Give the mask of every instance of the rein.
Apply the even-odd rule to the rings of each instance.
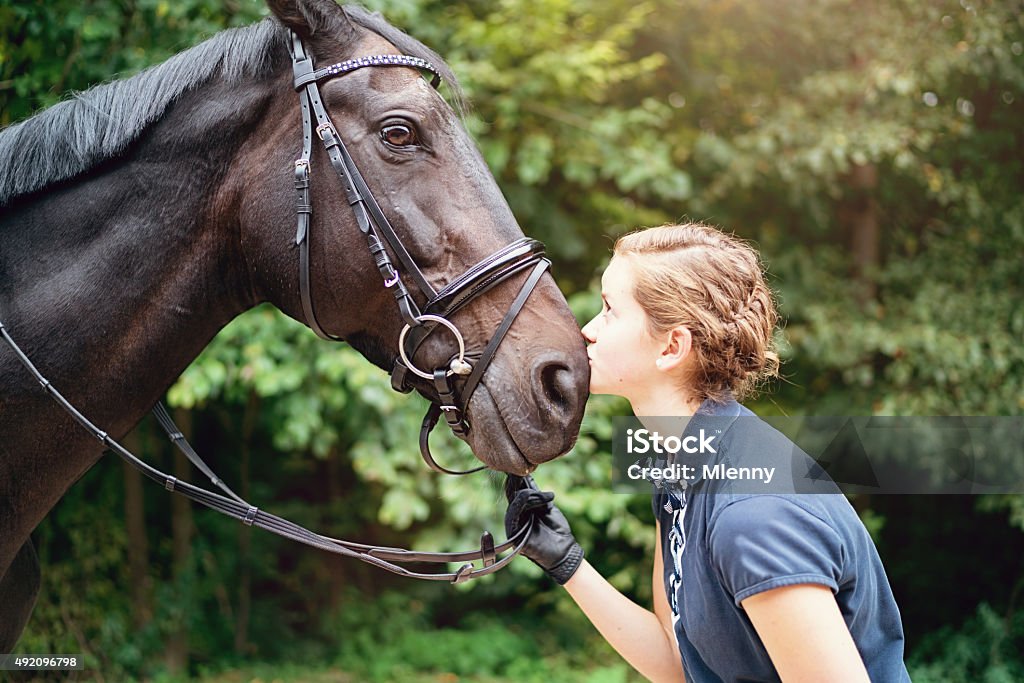
[[[355,558],[401,576],[418,579],[459,583],[495,572],[511,562],[529,540],[533,523],[497,546],[491,534],[485,531],[481,536],[481,544],[478,550],[462,552],[419,552],[400,548],[368,545],[322,535],[286,519],[261,510],[234,493],[201,459],[174,424],[163,405],[158,404],[153,413],[172,441],[211,482],[227,494],[223,495],[180,480],[149,465],[99,428],[70,403],[42,374],[12,338],[0,320],[0,335],[21,363],[51,397],[81,426],[130,465],[171,492],[176,493],[247,525],[260,528],[285,538],[338,555]],[[432,563],[467,562],[454,572],[430,573],[417,572],[395,564],[407,562]],[[497,556],[507,551],[512,552],[499,560]],[[474,566],[471,562],[480,562],[480,567]]]
[[[437,70],[425,60],[407,55],[386,54],[353,59],[316,70],[300,38],[292,34],[291,49],[295,90],[299,93],[304,141],[300,158],[295,163],[294,178],[297,195],[297,225],[294,245],[299,248],[300,297],[305,318],[313,331],[324,340],[345,341],[324,330],[315,313],[310,272],[311,214],[310,175],[313,132],[324,144],[330,163],[343,182],[346,198],[386,287],[392,291],[404,324],[398,340],[399,356],[390,375],[393,388],[404,393],[411,391],[408,374],[430,381],[440,400],[432,403],[423,420],[419,441],[422,458],[431,469],[448,474],[470,474],[486,467],[457,472],[438,465],[429,450],[429,436],[442,414],[454,433],[464,438],[471,428],[465,414],[472,396],[501,342],[549,265],[541,242],[523,237],[498,250],[437,291],[432,287],[381,210],[323,106],[317,84],[364,67],[406,67],[432,72],[434,88],[441,82]],[[499,545],[486,530],[482,535],[479,549],[463,552],[423,552],[357,543],[318,534],[288,520],[258,509],[233,492],[201,459],[159,402],[152,412],[172,442],[222,493],[214,492],[180,480],[150,466],[90,421],[49,382],[21,349],[0,320],[0,336],[50,397],[90,434],[140,472],[169,490],[241,522],[321,550],[360,560],[399,575],[418,579],[459,583],[498,571],[520,553],[532,534],[534,521]],[[479,351],[466,351],[464,338],[449,316],[498,284],[527,269],[530,273],[488,343]],[[448,331],[457,341],[458,351],[444,366],[428,371],[418,368],[412,360],[429,335],[440,327]],[[432,573],[415,572],[395,563],[442,563],[465,562],[457,571]],[[426,301],[420,309],[383,244],[387,244]],[[462,379],[461,390],[453,383]]]

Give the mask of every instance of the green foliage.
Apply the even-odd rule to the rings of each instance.
[[[382,618],[373,622],[364,619],[367,610],[352,605],[329,621],[328,631],[338,634],[335,663],[339,668],[354,673],[360,680],[385,682],[444,675],[467,681],[489,681],[512,680],[528,683],[542,683],[553,680],[584,683],[624,682],[639,679],[635,674],[630,677],[621,663],[616,664],[610,650],[584,622],[554,615],[546,618],[526,618],[513,612],[493,614],[486,610],[473,611],[456,626],[438,628],[432,625],[437,619],[423,603],[409,600],[408,595],[388,594],[369,607]]]
[[[986,511],[990,512],[1004,509],[1009,511],[1009,522],[1024,531],[1024,495],[993,495],[981,498],[979,507],[982,511]]]
[[[912,679],[917,683],[1011,683],[1024,679],[1024,612],[1014,611],[1001,615],[986,604],[981,604],[975,614],[960,630],[949,627],[929,636],[908,664]]]
[[[579,286],[610,244],[595,237],[594,226],[615,225],[619,231],[639,220],[656,223],[676,214],[627,199],[633,195],[646,199],[664,198],[677,203],[691,196],[689,172],[678,164],[677,155],[661,136],[671,125],[671,108],[659,97],[640,94],[656,91],[655,76],[666,60],[662,53],[637,54],[634,49],[647,25],[659,20],[657,3],[612,1],[583,6],[562,0],[535,2],[513,0],[497,3],[411,3],[382,1],[368,3],[442,52],[458,73],[474,105],[466,122],[526,231],[544,241],[574,272],[561,272]]]
[[[123,525],[110,523],[120,516],[117,479],[89,476],[72,490],[36,531],[34,539],[44,572],[40,599],[32,618],[32,626],[19,642],[20,652],[83,653],[87,669],[100,669],[114,676],[122,675],[127,668],[140,663],[141,645],[132,635],[129,595],[124,589],[123,560],[127,541]],[[74,559],[68,558],[68,550],[77,549]]]
[[[251,2],[200,0],[140,0],[128,2],[94,1],[85,3],[63,2],[27,2],[16,0],[0,0],[0,125],[15,122],[64,98],[68,90],[79,90],[116,76],[123,77],[164,60],[179,51],[224,28],[248,24],[268,12],[265,8]]]

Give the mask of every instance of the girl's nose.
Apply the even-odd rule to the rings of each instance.
[[[581,334],[588,343],[593,343],[597,340],[594,335],[597,326],[596,323],[597,319],[596,317],[581,328]]]

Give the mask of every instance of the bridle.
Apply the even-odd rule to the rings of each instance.
[[[442,414],[454,433],[465,438],[471,427],[465,416],[471,398],[501,342],[550,263],[544,256],[543,243],[523,237],[484,259],[438,291],[431,286],[378,205],[331,120],[321,100],[318,83],[367,67],[411,67],[431,73],[435,89],[441,81],[437,69],[424,59],[405,55],[385,54],[352,59],[316,70],[300,38],[293,33],[291,43],[294,85],[299,94],[303,133],[303,150],[295,165],[298,222],[295,241],[299,249],[300,300],[307,323],[322,339],[344,341],[328,333],[318,321],[313,305],[310,271],[310,229],[312,209],[310,194],[310,163],[314,131],[323,143],[331,164],[342,181],[347,199],[386,287],[392,291],[405,324],[398,339],[398,355],[391,374],[392,388],[403,393],[411,391],[409,373],[431,382],[438,396],[424,417],[419,438],[422,458],[434,470],[449,474],[466,474],[486,469],[482,466],[461,472],[440,466],[429,451],[429,435]],[[463,337],[449,317],[477,297],[520,272],[533,268],[491,339],[479,354],[466,352]],[[412,361],[418,349],[439,325],[454,336],[459,349],[446,365],[430,371],[420,370]],[[420,310],[381,241],[382,236],[427,302]],[[455,377],[465,377],[461,390],[454,386]]]
[[[440,400],[430,406],[421,426],[420,447],[422,458],[432,469],[449,474],[469,474],[486,468],[454,472],[437,464],[429,450],[429,435],[442,413],[455,434],[465,438],[471,428],[465,413],[472,395],[504,337],[549,265],[540,242],[522,237],[491,255],[439,290],[432,287],[402,243],[367,186],[322,103],[317,84],[364,67],[404,66],[431,72],[435,88],[441,80],[438,71],[426,60],[406,55],[386,54],[353,59],[316,70],[300,38],[292,33],[291,50],[295,88],[299,94],[303,131],[302,155],[295,163],[295,187],[298,193],[296,245],[299,249],[300,297],[305,318],[316,334],[327,340],[344,341],[324,330],[314,311],[310,272],[310,220],[312,209],[309,188],[314,116],[317,122],[315,130],[345,188],[346,197],[386,287],[392,291],[405,324],[398,339],[399,355],[391,374],[392,387],[401,392],[411,391],[408,373],[432,382]],[[498,571],[522,551],[532,532],[534,520],[498,546],[489,532],[482,533],[480,549],[464,552],[421,552],[363,544],[325,536],[253,506],[232,491],[201,459],[159,402],[152,412],[173,443],[224,495],[181,481],[145,463],[84,416],[40,372],[0,322],[0,336],[49,395],[86,430],[139,471],[168,489],[250,526],[259,527],[283,537],[336,554],[355,558],[402,576],[458,583]],[[449,316],[496,285],[529,268],[530,273],[499,326],[481,352],[466,351],[462,335]],[[459,349],[444,366],[427,373],[411,361],[430,334],[440,325],[455,337]],[[394,564],[403,562],[432,563],[467,562],[454,572],[422,573]],[[382,236],[427,302],[419,308],[380,239]],[[454,383],[456,378],[466,378],[460,390]]]

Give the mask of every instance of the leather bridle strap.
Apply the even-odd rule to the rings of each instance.
[[[476,388],[500,344],[524,306],[528,298],[549,266],[551,262],[543,258],[533,269],[499,326],[485,348],[480,359],[467,379],[462,391],[462,399],[468,403],[469,398]]]
[[[446,316],[450,315],[470,301],[524,268],[543,259],[545,251],[543,243],[530,238],[523,237],[511,243],[469,269],[438,292],[424,307],[424,313]]]
[[[300,250],[300,296],[304,314],[313,330],[324,339],[339,341],[344,340],[327,332],[316,318],[311,293],[310,262],[310,229],[312,209],[309,190],[309,175],[314,116],[317,123],[315,131],[323,143],[331,164],[343,182],[345,193],[360,230],[365,236],[370,250],[386,287],[392,289],[403,319],[408,325],[417,326],[420,312],[380,241],[379,231],[427,299],[435,296],[435,291],[413,260],[378,205],[332,123],[320,97],[318,81],[347,73],[366,66],[400,66],[427,69],[436,74],[432,66],[424,60],[403,55],[383,55],[352,60],[314,71],[311,57],[307,55],[300,39],[292,34],[293,75],[295,87],[299,94],[303,133],[302,156],[295,162],[296,186],[299,194],[297,206],[298,222],[296,242]]]
[[[158,420],[178,447],[229,496],[222,495],[180,480],[149,465],[99,428],[70,403],[41,373],[17,344],[0,320],[0,337],[50,397],[82,427],[130,465],[166,489],[248,525],[260,528],[285,538],[335,554],[355,558],[396,574],[411,578],[458,583],[493,573],[508,564],[523,549],[533,531],[533,521],[500,545],[495,545],[493,538],[487,531],[482,534],[480,548],[472,551],[440,553],[412,551],[405,549],[357,543],[318,534],[290,521],[259,509],[235,494],[218,479],[187,443],[162,406],[155,410]],[[481,567],[466,563],[454,572],[432,573],[416,572],[400,566],[396,562],[444,563],[451,562],[481,562]],[[511,553],[500,559],[496,558],[507,551]]]
[[[202,459],[192,447],[176,425],[162,402],[158,402],[151,412],[167,435],[170,441],[187,457],[192,464],[210,479],[211,483],[218,487],[238,503],[249,506],[246,502],[225,484]]]
[[[309,160],[313,132],[310,108],[317,121],[316,133],[322,140],[332,165],[345,184],[346,196],[356,215],[362,232],[366,233],[378,229],[395,252],[399,260],[428,299],[436,292],[426,279],[384,215],[366,184],[332,123],[320,96],[318,82],[348,73],[360,68],[372,66],[392,66],[422,69],[433,73],[436,83],[440,81],[436,69],[425,60],[405,55],[382,55],[353,59],[314,71],[311,56],[307,55],[300,38],[292,33],[292,49],[294,86],[300,95],[300,108],[305,110],[303,117],[303,158]],[[376,226],[370,225],[370,216]]]

